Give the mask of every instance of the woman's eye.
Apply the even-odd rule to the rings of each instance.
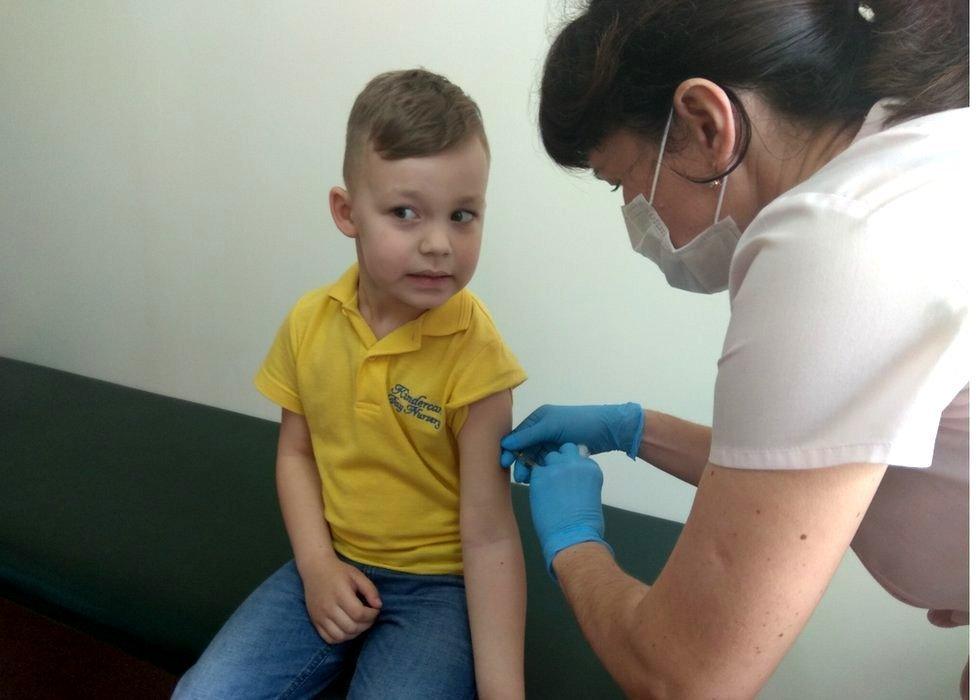
[[[400,206],[392,209],[392,212],[395,217],[405,220],[412,220],[418,218],[417,213],[412,208],[404,206]]]
[[[452,221],[462,223],[466,223],[472,221],[475,217],[475,213],[465,210],[459,210],[452,213],[451,218]]]

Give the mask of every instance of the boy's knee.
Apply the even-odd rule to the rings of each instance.
[[[235,700],[256,697],[257,684],[250,682],[257,679],[247,677],[247,673],[238,673],[224,665],[198,662],[185,673],[174,690],[171,700]]]

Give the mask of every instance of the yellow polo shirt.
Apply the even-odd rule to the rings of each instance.
[[[354,561],[414,573],[462,573],[459,515],[459,461],[457,439],[471,403],[524,382],[526,374],[502,340],[482,302],[466,289],[377,341],[359,311],[357,301],[358,264],[353,266],[334,284],[306,293],[289,313],[254,381],[258,389],[273,402],[306,417],[321,481],[325,514],[336,550]]]

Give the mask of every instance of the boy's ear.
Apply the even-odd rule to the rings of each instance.
[[[336,225],[345,236],[355,239],[358,235],[358,230],[352,218],[352,199],[350,194],[346,189],[336,186],[330,189],[329,196],[329,202],[331,214]]]

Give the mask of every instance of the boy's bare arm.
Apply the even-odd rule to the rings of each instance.
[[[305,589],[306,605],[316,630],[328,643],[337,643],[353,638],[372,625],[382,603],[372,583],[362,572],[340,560],[335,554],[328,525],[325,520],[320,480],[306,420],[302,415],[283,409],[276,464],[276,482],[282,514],[295,557],[296,564]],[[357,590],[370,605],[365,607],[356,594]]]
[[[331,536],[324,515],[321,486],[306,420],[303,416],[283,408],[278,444],[276,466],[276,482],[280,507],[299,571],[321,562],[337,559],[332,546]]]
[[[466,588],[479,698],[524,698],[524,632],[526,600],[524,563],[517,523],[512,510],[508,472],[498,469],[499,441],[511,428],[512,399],[509,390],[488,397],[470,406],[467,420],[459,435],[461,470],[461,530]]]

